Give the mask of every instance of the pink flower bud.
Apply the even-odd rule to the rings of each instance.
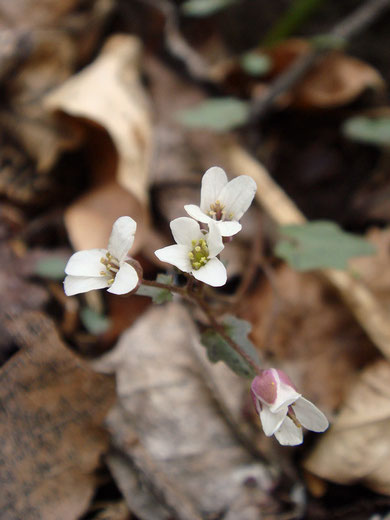
[[[309,401],[302,397],[286,373],[281,370],[273,368],[263,371],[253,379],[251,386],[251,395],[257,412],[260,418],[264,432],[268,436],[274,435],[282,445],[297,445],[303,441],[302,426],[313,431],[321,432],[328,428],[328,421],[322,412]]]

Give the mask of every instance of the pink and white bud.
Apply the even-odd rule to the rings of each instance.
[[[274,435],[282,445],[297,445],[303,442],[302,426],[312,431],[321,432],[325,431],[329,425],[327,418],[318,408],[299,394],[295,386],[285,372],[272,368],[263,371],[253,379],[251,386],[251,394],[256,410],[259,415],[265,435],[270,436]]]

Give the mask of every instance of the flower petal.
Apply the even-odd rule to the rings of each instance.
[[[323,432],[328,428],[329,424],[328,420],[324,414],[312,403],[308,400],[302,397],[300,397],[293,405],[293,409],[299,422],[307,429],[316,432]]]
[[[255,181],[250,176],[242,175],[230,181],[223,189],[220,194],[220,200],[224,206],[224,211],[226,211],[227,218],[238,221],[247,210],[252,202],[257,188]]]
[[[103,256],[104,258],[108,250],[102,249],[92,249],[90,250],[78,251],[71,256],[65,268],[65,273],[69,275],[78,276],[96,277],[103,276],[99,273],[106,268],[100,261]]]
[[[222,262],[216,258],[211,258],[204,266],[197,270],[193,270],[192,274],[196,279],[214,287],[220,287],[226,283],[227,277],[226,269]]]
[[[291,419],[287,416],[278,430],[276,431],[274,435],[281,445],[290,446],[300,445],[303,441],[303,435],[302,428],[297,427]]]
[[[217,224],[220,232],[223,237],[229,237],[234,235],[238,233],[242,228],[241,224],[239,222],[235,221],[216,221]]]
[[[175,219],[171,221],[170,225],[173,236],[177,244],[185,245],[191,247],[191,240],[198,240],[202,238],[203,234],[197,221],[191,218],[187,217],[181,217]]]
[[[191,204],[189,205],[185,205],[184,208],[188,215],[194,219],[200,222],[206,223],[211,222],[212,218],[204,213],[200,208],[201,207]]]
[[[209,257],[212,258],[218,255],[224,248],[224,246],[218,224],[212,220],[209,223],[209,232],[207,236],[207,242],[209,253]]]
[[[105,277],[93,277],[75,276],[69,275],[65,277],[64,284],[64,291],[67,296],[72,296],[81,293],[87,292],[93,290],[100,289],[108,287],[108,279]]]
[[[113,226],[108,245],[108,251],[120,262],[124,260],[133,243],[137,224],[130,216],[122,216],[116,220]]]
[[[262,427],[266,436],[271,436],[279,429],[286,417],[287,411],[288,411],[287,407],[281,410],[276,413],[272,413],[269,407],[263,406],[260,412],[260,416]]]
[[[270,407],[272,412],[275,412],[282,408],[291,404],[302,396],[290,385],[280,380],[280,376],[277,369],[271,369],[273,371],[277,385],[277,396],[275,401]]]
[[[223,188],[228,182],[228,180],[225,172],[222,168],[218,167],[210,167],[205,173],[202,178],[201,191],[201,198],[200,207],[203,212],[207,213],[210,209],[210,205],[215,203],[219,198],[221,192]]]
[[[192,268],[188,255],[189,249],[187,246],[181,244],[177,244],[169,246],[156,250],[155,254],[160,261],[169,263],[173,265],[182,271],[187,273],[191,272]]]
[[[108,292],[120,295],[121,294],[126,294],[133,290],[137,286],[139,279],[138,275],[134,267],[125,262],[121,266],[115,277],[115,279],[113,283],[108,290]]]

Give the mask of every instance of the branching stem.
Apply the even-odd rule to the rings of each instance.
[[[223,326],[215,318],[208,304],[204,299],[202,290],[196,292],[192,277],[191,278],[189,283],[184,287],[179,287],[173,284],[166,284],[155,281],[147,280],[142,279],[142,284],[145,285],[168,290],[179,295],[185,299],[194,303],[202,310],[212,328],[227,342],[229,346],[243,358],[244,358],[249,365],[253,368],[256,373],[259,373],[261,369],[255,362],[227,333]],[[203,283],[200,288],[203,289]]]

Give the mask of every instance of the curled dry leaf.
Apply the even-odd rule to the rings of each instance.
[[[336,293],[313,273],[299,273],[285,265],[273,270],[267,267],[268,279],[249,295],[242,307],[242,316],[253,324],[251,336],[256,344],[262,347],[267,354],[278,361],[304,395],[305,394],[327,413],[331,413],[338,408],[358,370],[378,355],[372,345],[338,297]]]
[[[390,495],[390,439],[388,434],[390,426],[390,391],[389,387],[390,373],[390,364],[384,360],[380,360],[363,371],[360,377],[352,388],[338,416],[329,432],[323,436],[313,452],[304,463],[305,468],[317,476],[342,484],[353,484],[359,482],[363,483],[377,492]]]
[[[237,520],[243,518],[259,518],[260,512],[258,505],[261,500],[270,500],[264,493],[272,481],[266,468],[252,457],[235,439],[227,425],[215,407],[212,397],[203,380],[201,367],[189,344],[197,340],[193,322],[184,308],[174,302],[162,307],[153,308],[143,315],[131,329],[124,333],[115,349],[96,363],[96,369],[116,372],[119,406],[109,415],[109,425],[114,444],[123,456],[116,451],[109,458],[109,464],[132,510],[143,520],[165,518],[166,512],[174,508],[186,511],[187,516],[173,515],[182,518],[199,518],[205,512],[215,515],[225,512],[246,494],[246,481],[251,476],[256,484],[257,506],[243,500],[240,513],[228,517]],[[229,390],[229,407],[232,396],[241,396],[247,383],[225,369],[223,377]],[[160,492],[161,509],[156,514],[156,495]],[[199,345],[198,352],[204,356],[204,349]]]
[[[356,58],[334,51],[323,58],[305,77],[296,89],[293,104],[300,107],[307,108],[331,108],[341,106],[350,103],[367,89],[383,89],[385,85],[383,78],[375,69],[366,63]]]
[[[151,119],[147,97],[140,81],[139,65],[140,55],[140,41],[134,37],[122,35],[110,37],[95,62],[70,79],[47,97],[46,104],[52,110],[65,112],[80,123],[87,123],[85,130],[95,185],[92,190],[73,204],[66,213],[65,220],[73,245],[77,249],[86,249],[106,243],[114,220],[125,213],[136,220],[139,226],[147,220],[146,210],[149,162],[151,150]],[[142,233],[138,227],[136,238],[141,239]]]
[[[383,89],[385,85],[383,78],[376,69],[361,60],[347,55],[340,51],[332,51],[319,60],[302,79],[291,92],[285,93],[280,101],[284,104],[288,102],[293,106],[309,109],[323,109],[341,106],[352,102],[367,89]],[[308,41],[297,39],[290,39],[263,51],[272,59],[271,77],[277,76],[291,66],[294,61],[310,52],[311,46]]]
[[[73,520],[80,517],[87,507],[94,491],[96,482],[93,472],[98,467],[100,455],[107,449],[107,438],[101,426],[102,421],[115,396],[113,381],[108,377],[94,373],[87,365],[73,355],[61,341],[52,322],[41,313],[29,312],[8,319],[7,326],[17,343],[24,348],[4,365],[0,372],[0,399],[1,407],[0,433],[2,438],[1,473],[2,491],[0,495],[0,507],[3,519],[60,520]]]

